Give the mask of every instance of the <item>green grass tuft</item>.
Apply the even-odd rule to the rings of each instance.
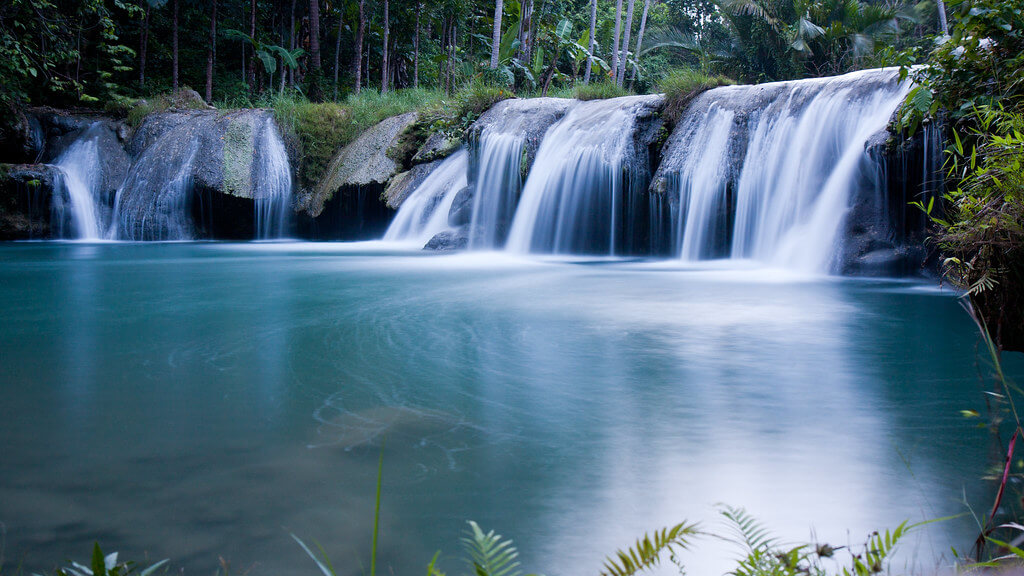
[[[716,87],[736,84],[733,80],[723,76],[711,75],[692,69],[680,69],[672,72],[662,79],[659,85],[660,91],[664,93],[666,97],[665,109],[663,115],[666,120],[673,124],[680,118],[691,101],[705,91]]]
[[[625,96],[634,95],[634,91],[618,86],[612,82],[597,82],[595,83],[577,85],[573,92],[573,97],[583,101],[614,98]]]

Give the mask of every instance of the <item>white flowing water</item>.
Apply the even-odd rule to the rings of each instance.
[[[737,259],[753,259],[784,267],[819,272],[831,272],[841,242],[840,231],[851,202],[851,193],[877,169],[865,151],[868,138],[885,128],[910,86],[898,83],[895,69],[860,71],[834,78],[721,88],[707,93],[691,107],[681,128],[688,131],[689,154],[678,174],[680,204],[676,251],[685,261],[727,256]],[[739,122],[726,109],[743,116]],[[736,208],[729,210],[730,199]]]
[[[145,240],[190,240],[193,236],[193,223],[189,208],[193,177],[193,165],[200,147],[200,130],[185,127],[171,131],[171,135],[162,137],[146,149],[132,167],[124,183],[116,193],[114,222],[109,233],[110,239]]]
[[[503,126],[503,133],[485,129],[479,140],[479,169],[475,182],[471,222],[468,245],[470,249],[492,249],[501,248],[505,241],[511,223],[522,186],[520,171],[524,142],[523,137],[516,126]]]
[[[692,118],[684,127],[688,134],[684,139],[688,147],[680,179],[680,214],[678,235],[681,239],[681,252],[684,259],[693,260],[711,257],[715,246],[713,241],[725,228],[721,213],[727,201],[729,137],[735,114],[713,103],[703,115]]]
[[[90,127],[60,155],[54,165],[59,169],[63,176],[64,189],[67,193],[70,207],[73,236],[64,231],[59,235],[64,238],[74,238],[84,240],[96,240],[101,238],[105,227],[99,206],[99,184],[101,172],[95,129]],[[64,218],[57,218],[62,222]]]
[[[449,224],[449,214],[456,195],[467,186],[467,176],[468,154],[463,148],[445,159],[409,196],[403,203],[384,236],[384,240],[400,242],[416,242],[422,246],[437,234],[451,228]]]
[[[257,161],[254,167],[253,196],[255,207],[255,237],[260,240],[279,239],[288,236],[292,212],[292,175],[285,146],[273,120],[267,117],[262,124],[256,149]]]
[[[580,253],[613,254],[619,241],[617,234],[623,223],[623,206],[631,180],[627,164],[631,151],[636,106],[644,103],[644,96],[580,102],[546,133],[537,153],[537,158],[527,179],[505,248],[515,252]]]

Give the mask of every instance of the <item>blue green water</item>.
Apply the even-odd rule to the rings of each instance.
[[[777,271],[645,261],[516,259],[490,254],[442,256],[396,251],[378,244],[29,244],[0,245],[0,521],[6,533],[5,566],[39,570],[88,556],[93,540],[132,558],[170,559],[189,574],[211,574],[223,556],[239,574],[315,574],[315,568],[288,533],[321,543],[342,575],[368,573],[377,460],[384,445],[379,573],[418,574],[439,548],[442,568],[460,574],[458,539],[469,518],[516,540],[525,569],[550,575],[597,574],[605,556],[646,531],[689,518],[723,533],[715,504],[742,505],[784,539],[857,543],[872,529],[964,512],[964,497],[979,510],[991,504],[990,488],[978,481],[991,457],[987,436],[958,411],[983,408],[987,368],[978,352],[978,333],[951,293],[928,281],[877,281],[797,276]],[[925,529],[905,547],[905,560],[930,567],[948,562],[950,544],[964,550],[973,542],[972,519],[962,518]],[[683,558],[692,573],[725,573],[735,552],[725,543],[707,539]],[[1012,353],[1004,360],[1010,376],[1024,376],[1024,361]]]

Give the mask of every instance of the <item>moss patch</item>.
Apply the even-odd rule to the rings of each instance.
[[[224,138],[223,167],[223,192],[236,196],[250,197],[252,193],[252,167],[254,152],[254,127],[247,117],[230,119]]]

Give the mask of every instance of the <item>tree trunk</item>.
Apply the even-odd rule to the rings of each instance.
[[[311,67],[315,76],[322,71],[320,44],[320,27],[319,0],[310,0],[309,16],[310,26],[310,43]]]
[[[949,35],[947,17],[946,11],[945,4],[944,0],[936,0],[939,22],[940,29],[943,35],[947,36]]]
[[[140,57],[139,72],[139,86],[142,90],[145,85],[145,79],[146,59],[148,46],[149,24],[151,7],[148,0],[140,0],[140,2],[145,4],[144,16],[140,33],[140,48],[139,53]]]
[[[533,0],[527,0],[526,8],[524,10],[524,15],[522,25],[522,36],[521,40],[522,44],[522,52],[524,56],[524,65],[529,67],[532,56],[533,41],[532,30],[532,24],[533,20],[532,16],[533,10]]]
[[[382,73],[381,82],[381,93],[385,93],[388,91],[389,69],[389,34],[390,30],[389,13],[389,0],[384,0],[384,18],[383,41],[383,46],[381,72]]]
[[[353,62],[354,84],[355,94],[361,93],[362,67],[363,45],[366,23],[364,7],[365,7],[365,0],[360,0],[359,5],[358,16],[359,20],[356,33]]]
[[[492,70],[497,69],[499,61],[500,44],[501,36],[501,24],[503,12],[503,0],[496,0],[495,5],[492,39],[492,50],[490,64]]]
[[[209,45],[207,55],[206,85],[205,90],[205,98],[208,103],[212,102],[213,88],[213,75],[216,52],[217,5],[217,0],[212,0],[211,10],[209,40]]]
[[[628,5],[622,47],[622,55],[620,59],[620,72],[617,79],[619,87],[623,86],[624,82],[628,59],[629,59],[629,47],[631,32],[633,15],[635,0],[628,0]]]
[[[179,0],[173,0],[172,37],[172,91],[177,91],[179,86],[179,55],[178,30]]]
[[[339,11],[335,48],[334,63],[334,82],[333,99],[338,100],[339,84],[339,78],[341,37],[343,26],[343,13]]]
[[[416,9],[416,20],[414,40],[414,68],[413,85],[414,89],[419,88],[419,66],[420,44],[420,22],[422,7],[422,2],[417,2]]]
[[[297,46],[296,39],[295,18],[296,0],[291,0],[290,8],[289,29],[289,50],[294,53]],[[288,74],[289,80],[289,84],[293,89],[296,83],[295,78],[295,69],[289,69]]]
[[[589,52],[586,63],[586,67],[584,75],[584,84],[589,84],[591,76],[593,64],[593,55],[596,49],[596,33],[597,11],[597,0],[591,0],[590,40],[588,48]]]
[[[247,83],[249,88],[250,93],[255,93],[257,89],[256,80],[256,74],[257,58],[254,47],[249,61],[248,79]],[[257,0],[251,0],[250,9],[250,36],[255,40],[256,34],[257,8]]]
[[[638,33],[636,48],[634,55],[634,67],[631,73],[629,85],[632,89],[632,85],[636,77],[639,66],[639,60],[642,48],[642,45],[649,8],[650,0],[645,0],[640,27]]]
[[[616,0],[616,9],[614,29],[614,39],[612,57],[612,78],[615,83],[618,83],[619,53],[619,43],[621,31],[621,18],[622,0]]]

